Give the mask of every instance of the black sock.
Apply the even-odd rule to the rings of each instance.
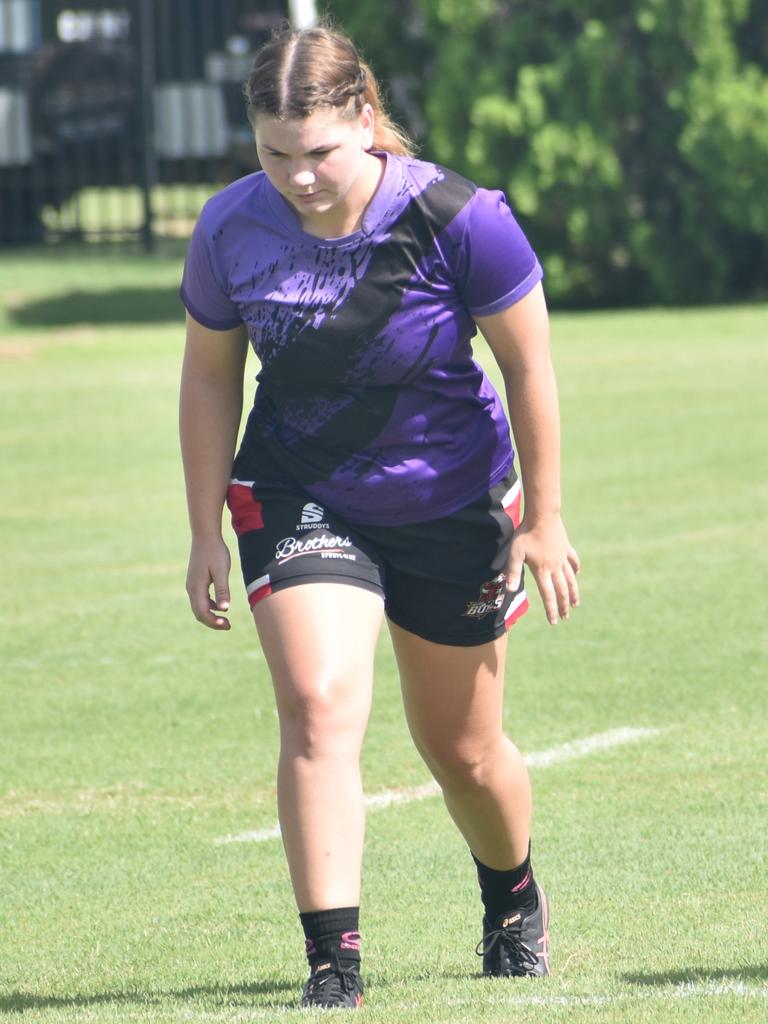
[[[313,912],[299,913],[305,936],[307,957],[311,967],[332,956],[337,957],[342,966],[360,962],[359,907],[347,907]]]
[[[492,922],[509,910],[530,910],[535,906],[537,897],[535,883],[530,863],[530,844],[529,852],[522,864],[515,868],[507,871],[501,871],[490,868],[483,864],[472,854],[476,866],[486,918]]]

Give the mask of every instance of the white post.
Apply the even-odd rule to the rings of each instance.
[[[290,20],[294,28],[299,29],[303,29],[313,27],[318,22],[318,17],[315,0],[289,0],[288,4]]]
[[[4,52],[25,53],[29,52],[35,47],[36,7],[27,0],[0,0],[0,51]]]

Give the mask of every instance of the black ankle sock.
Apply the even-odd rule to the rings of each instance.
[[[312,966],[331,956],[336,956],[342,965],[360,962],[359,907],[346,907],[313,912],[300,913],[300,919],[305,933],[307,958]]]
[[[530,844],[528,855],[521,865],[508,871],[501,871],[489,868],[472,855],[475,862],[486,916],[491,922],[507,911],[520,909],[525,910],[532,909],[536,903],[536,887],[530,863]]]

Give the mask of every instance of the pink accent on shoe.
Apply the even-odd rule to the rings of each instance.
[[[307,955],[313,955],[316,951],[316,947],[314,941],[310,939],[305,940],[306,951]]]

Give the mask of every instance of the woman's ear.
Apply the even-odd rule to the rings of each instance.
[[[375,130],[375,114],[372,105],[366,102],[360,114],[360,121],[362,133],[362,148],[367,151],[373,147]]]

